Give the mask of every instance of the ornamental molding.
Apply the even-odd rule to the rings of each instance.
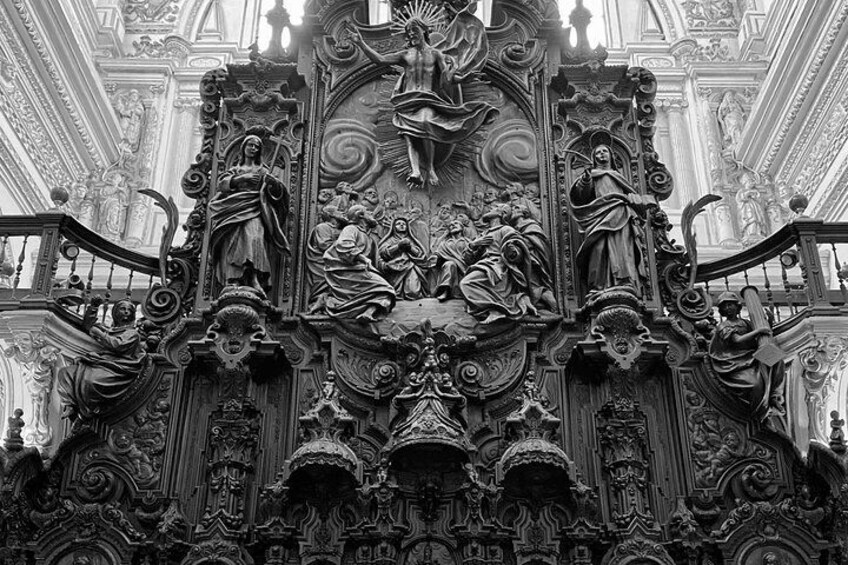
[[[13,151],[8,146],[5,136],[0,136],[0,179],[5,172],[11,182],[8,186],[18,186],[18,191],[9,191],[11,197],[15,199],[20,212],[26,214],[45,210],[50,206],[46,198],[46,191],[42,193],[38,188],[39,185],[26,167],[20,165],[20,161]],[[4,213],[10,213],[9,207],[5,202],[0,210]]]
[[[832,168],[834,164],[834,160],[848,141],[848,128],[845,124],[848,119],[848,89],[846,89],[840,102],[834,106],[830,112],[822,113],[823,124],[818,124],[815,129],[817,133],[807,151],[800,150],[806,145],[808,134],[797,146],[796,156],[803,154],[804,159],[800,165],[800,172],[793,178],[789,176],[789,166],[784,168],[785,174],[778,177],[777,183],[781,186],[792,187],[791,193],[801,192],[811,198],[815,192],[821,192],[820,185],[825,176]]]
[[[24,0],[12,0],[3,4],[8,17],[0,17],[1,35],[9,40],[16,61],[25,78],[24,82],[33,93],[32,99],[39,110],[38,114],[46,115],[49,128],[62,149],[61,153],[74,160],[69,165],[69,176],[79,176],[94,167],[104,166],[117,155],[116,144],[109,143],[111,136],[117,133],[116,124],[108,121],[102,124],[87,124],[81,114],[78,101],[73,98],[68,86],[73,82],[79,83],[80,93],[89,90],[86,78],[93,80],[96,76],[64,76],[59,70],[59,61],[55,58],[64,55],[72,56],[69,50],[54,54],[48,48],[43,39],[46,33],[42,26],[52,26],[57,30],[62,23],[56,19],[57,6],[51,7],[52,3],[31,3]],[[102,139],[95,140],[90,131],[92,125],[105,129],[107,133]],[[88,103],[99,106],[108,105],[108,101],[97,101],[88,93]],[[46,77],[37,74],[35,68],[42,68]],[[67,118],[60,117],[59,112],[65,113]],[[33,48],[38,57],[31,56]],[[67,124],[68,120],[72,124],[73,130]],[[30,41],[28,46],[23,41]]]
[[[752,121],[759,127],[747,127],[740,146],[745,149],[739,156],[743,162],[754,164],[757,170],[768,171],[778,160],[779,155],[787,150],[787,139],[796,127],[802,107],[806,107],[811,97],[811,91],[819,82],[825,62],[833,56],[833,46],[841,46],[844,50],[848,45],[846,41],[839,42],[839,36],[845,33],[844,23],[848,17],[848,4],[842,2],[837,13],[829,18],[831,24],[826,34],[816,47],[815,56],[809,62],[802,81],[787,81],[783,69],[787,68],[797,54],[811,51],[801,46],[796,46],[791,53],[784,54],[783,61],[773,60],[769,75],[763,85],[763,90],[770,93],[771,97],[759,101]],[[812,96],[819,99],[814,106],[821,110],[827,107],[826,100],[820,97]],[[809,15],[799,14],[804,24],[809,19]],[[822,9],[827,9],[828,4],[812,3]],[[791,97],[792,102],[788,105],[776,101],[785,100]],[[769,149],[763,157],[760,153],[765,146]],[[802,24],[796,21],[793,25],[797,28]],[[789,88],[794,89],[792,93],[785,92]],[[778,128],[773,127],[776,122],[780,124]],[[791,147],[800,147],[795,142]]]

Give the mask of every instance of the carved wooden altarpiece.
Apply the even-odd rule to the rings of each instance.
[[[194,201],[184,245],[163,250],[164,285],[152,288],[142,311],[158,332],[148,369],[110,409],[72,431],[49,463],[10,440],[4,453],[0,558],[5,563],[103,565],[156,563],[460,565],[506,564],[841,563],[837,547],[845,542],[846,493],[800,457],[780,429],[753,422],[711,375],[705,350],[713,323],[710,296],[688,285],[688,255],[671,241],[662,203],[673,191],[672,179],[653,148],[656,79],[648,69],[606,65],[604,49],[591,49],[581,36],[572,48],[551,2],[497,1],[475,72],[459,85],[463,101],[490,104],[498,113],[434,159],[440,183],[410,183],[406,147],[396,128],[393,92],[403,69],[372,63],[350,37],[352,27],[379,54],[403,49],[405,38],[386,26],[364,26],[364,2],[315,0],[289,48],[252,53],[250,62],[208,72],[201,82],[203,146],[181,184]],[[486,214],[502,204],[521,211],[540,228],[536,252],[546,257],[552,303],[545,303],[528,282],[524,291],[533,305],[523,317],[487,323],[466,313],[470,295],[400,297],[383,318],[373,322],[331,316],[315,305],[316,257],[309,252],[318,225],[360,204],[378,221],[371,235],[377,248],[401,217],[426,258],[432,256],[454,220],[470,241],[486,231]],[[287,187],[290,199],[282,228],[291,249],[274,257],[267,291],[216,280],[208,207],[218,197],[219,178],[235,166],[247,134],[261,138],[260,161]],[[628,253],[639,260],[639,280],[600,290],[590,288],[577,256],[587,236],[571,193],[582,177],[597,190],[611,176],[624,191],[614,202],[630,211]],[[429,35],[438,49],[467,7],[452,5]],[[608,147],[614,176],[595,163],[598,146]],[[433,284],[435,259],[416,264],[425,283]]]

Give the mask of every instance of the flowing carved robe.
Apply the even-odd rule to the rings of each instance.
[[[531,270],[532,275],[530,283],[532,287],[547,290],[552,290],[552,284],[551,267],[552,263],[550,242],[539,222],[528,218],[523,218],[516,222],[516,228],[526,240],[530,252]]]
[[[449,84],[444,80],[436,64],[433,74],[432,88],[428,91],[410,90],[405,79],[405,74],[400,77],[391,98],[395,111],[393,122],[400,134],[415,138],[428,139],[440,144],[451,145],[462,142],[497,115],[498,110],[489,103],[481,101],[457,102],[462,99],[459,84]],[[453,70],[455,83],[465,82],[482,69],[488,54],[487,37],[482,22],[463,10],[450,23],[442,40],[435,45]]]
[[[427,291],[426,268],[427,259],[422,244],[411,234],[399,235],[393,230],[384,238],[380,242],[378,250],[378,267],[380,271],[395,289],[398,297],[407,300],[415,300],[425,295]],[[409,248],[401,249],[400,242],[403,238],[410,242]]]
[[[281,252],[289,252],[289,246],[283,227],[288,211],[289,194],[284,185],[269,174],[267,167],[261,165],[257,170],[239,164],[221,175],[217,196],[208,204],[211,223],[210,246],[215,263],[217,276],[221,284],[227,284],[230,280],[241,278],[248,262],[266,283],[269,278],[272,268],[271,256],[275,249]],[[233,178],[239,175],[253,172],[264,173],[264,180],[247,186],[233,186]]]
[[[447,234],[437,239],[433,247],[433,252],[437,259],[436,265],[437,269],[436,294],[448,289],[454,296],[458,296],[460,292],[459,285],[461,278],[466,274],[468,267],[464,258],[469,248],[469,239],[463,235],[454,236]]]
[[[586,182],[581,177],[572,186],[570,195],[573,213],[584,239],[577,252],[576,267],[586,278],[589,290],[602,290],[613,286],[630,285],[639,290],[641,278],[645,273],[636,224],[637,214],[631,205],[628,196],[639,197],[619,173],[613,170],[592,169],[590,181]]]
[[[329,292],[326,308],[328,315],[339,318],[354,318],[363,313],[371,306],[376,306],[384,312],[389,312],[396,302],[395,290],[380,274],[371,263],[363,263],[359,258],[364,256],[373,262],[374,256],[374,247],[373,240],[359,225],[347,225],[341,232],[337,240],[324,254],[324,269]]]
[[[94,339],[103,347],[103,351],[86,353],[69,366],[59,370],[57,389],[63,405],[73,406],[82,419],[89,419],[118,401],[144,369],[147,358],[144,354],[139,333],[135,327],[129,326],[118,328],[106,329],[101,326],[105,335],[93,334]]]
[[[310,287],[310,302],[315,300],[320,295],[326,293],[328,289],[324,269],[324,254],[336,240],[342,231],[334,222],[326,221],[318,224],[314,227],[307,242],[306,253],[308,276]]]
[[[481,237],[491,239],[484,249],[482,258],[470,267],[460,283],[460,290],[466,302],[468,311],[474,317],[482,320],[488,317],[490,321],[503,317],[517,319],[536,311],[528,294],[528,249],[521,235],[512,226],[499,226],[488,230]]]
[[[753,331],[750,321],[740,318],[723,320],[717,327],[708,352],[712,367],[722,383],[750,406],[753,414],[761,419],[767,415],[772,397],[779,397],[784,377],[784,365],[782,361],[771,367],[761,363],[753,357],[758,347],[753,344],[735,344],[732,338],[734,334],[743,335]],[[775,398],[774,405],[780,409],[782,402],[779,398]]]

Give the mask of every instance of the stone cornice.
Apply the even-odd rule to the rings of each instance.
[[[848,26],[844,25],[848,17],[848,4],[841,2],[822,2],[807,0],[800,4],[788,32],[784,34],[762,87],[763,94],[754,106],[741,142],[738,158],[758,171],[775,173],[775,165],[781,163],[795,144],[795,139],[805,125],[805,118],[814,106],[821,105],[820,94],[828,85],[831,69],[838,65],[840,57],[844,57],[841,47],[848,45]]]
[[[73,26],[68,20],[59,3],[31,3],[20,0],[12,0],[4,5],[9,18],[5,22],[7,36],[14,44],[19,65],[27,75],[28,92],[45,120],[44,125],[61,148],[61,153],[72,177],[102,165],[117,159],[117,147],[120,137],[117,122],[99,85],[99,81],[92,64],[85,56],[87,51],[73,35]]]

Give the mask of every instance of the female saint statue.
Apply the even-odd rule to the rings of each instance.
[[[262,141],[258,136],[248,135],[241,144],[240,157],[237,163],[220,176],[217,193],[209,205],[209,211],[211,228],[210,249],[215,266],[217,279],[221,285],[235,284],[253,287],[262,294],[269,289],[272,266],[271,256],[276,252],[289,252],[289,245],[283,229],[289,206],[289,193],[281,181],[271,175],[270,169],[261,162]]]
[[[639,294],[641,286],[641,278],[646,276],[640,244],[641,235],[637,223],[639,216],[636,208],[655,203],[650,197],[643,197],[632,188],[623,175],[613,169],[611,148],[606,145],[597,145],[592,152],[593,167],[585,171],[573,184],[570,191],[571,209],[584,239],[577,252],[576,268],[585,278],[590,294],[614,287],[626,287]]]

